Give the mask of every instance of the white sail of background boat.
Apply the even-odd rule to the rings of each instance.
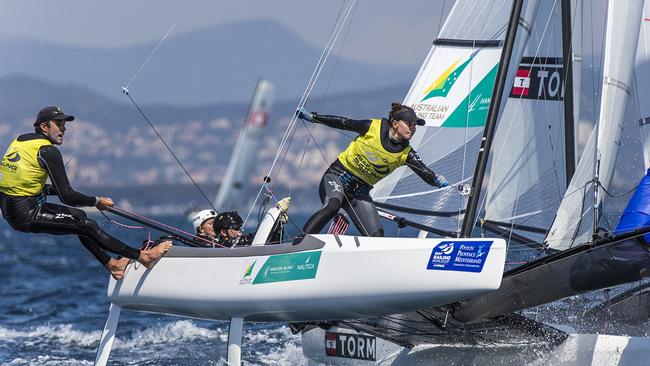
[[[234,148],[230,161],[216,197],[214,206],[223,211],[238,210],[248,203],[247,189],[250,183],[250,177],[256,165],[257,159],[257,154],[262,143],[262,139],[268,126],[269,116],[273,105],[274,85],[269,80],[259,79],[248,112]]]

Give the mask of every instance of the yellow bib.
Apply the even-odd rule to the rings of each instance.
[[[352,173],[367,183],[372,186],[399,167],[405,164],[407,156],[411,149],[410,145],[400,152],[393,153],[384,149],[381,143],[381,119],[373,119],[367,134],[357,136],[344,151],[338,156],[338,160]]]
[[[16,139],[11,144],[2,159],[2,164],[0,167],[0,192],[12,196],[34,196],[39,194],[42,190],[45,184],[47,177],[47,171],[38,164],[37,155],[40,147],[47,145],[51,145],[51,141],[44,139],[35,139],[21,142]]]

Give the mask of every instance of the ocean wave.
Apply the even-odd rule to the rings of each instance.
[[[101,331],[86,332],[74,329],[72,324],[65,324],[53,326],[39,326],[33,330],[23,331],[0,327],[0,338],[6,341],[15,341],[19,340],[27,345],[31,345],[43,343],[56,343],[60,345],[90,346],[98,344]]]
[[[112,349],[123,355],[138,349],[138,355],[143,361],[152,357],[167,358],[175,354],[175,349],[186,348],[188,344],[196,343],[211,344],[221,344],[224,352],[220,359],[215,360],[217,365],[227,365],[225,358],[228,327],[219,327],[212,329],[202,327],[189,320],[180,320],[169,323],[160,324],[141,330],[134,331],[127,337],[117,336]],[[289,327],[272,325],[267,328],[261,328],[257,325],[252,325],[253,329],[246,329],[243,338],[243,346],[245,365],[283,365],[304,363],[301,347],[301,337],[290,333]],[[41,346],[37,349],[66,348],[86,349],[83,352],[96,350],[102,331],[83,331],[75,329],[72,323],[52,326],[40,326],[31,330],[18,330],[0,327],[0,339],[8,343],[20,343],[24,346]],[[39,355],[32,359],[16,358],[5,365],[64,365],[91,364],[91,362],[45,355]]]
[[[17,358],[9,362],[3,364],[3,366],[63,366],[72,365],[76,366],[81,365],[91,365],[94,363],[86,360],[73,359],[48,356],[39,356],[32,359]]]
[[[162,325],[158,325],[134,332],[130,338],[124,339],[117,338],[114,344],[114,348],[132,348],[164,343],[164,344],[203,340],[217,340],[223,342],[227,340],[227,331],[220,328],[212,330],[195,325],[191,320],[182,320]]]

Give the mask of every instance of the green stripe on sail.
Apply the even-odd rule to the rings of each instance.
[[[456,81],[460,75],[471,61],[472,61],[477,53],[474,53],[462,64],[451,73],[447,78],[443,84],[432,90],[420,101],[424,101],[430,98],[435,97],[446,97]]]
[[[443,128],[454,128],[477,127],[485,125],[489,108],[498,68],[498,63],[479,83],[458,106],[451,114],[442,125]]]

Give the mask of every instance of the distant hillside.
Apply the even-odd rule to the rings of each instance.
[[[213,102],[246,102],[250,97],[252,86],[260,76],[276,81],[279,99],[299,99],[322,50],[303,41],[299,36],[275,22],[266,19],[232,24],[196,32],[170,36],[130,87],[135,98],[142,102],[161,102],[179,105],[195,105]],[[95,92],[111,97],[119,95],[121,89],[137,71],[157,43],[148,43],[130,47],[104,49],[82,48],[30,40],[10,38],[0,36],[0,48],[6,57],[0,58],[0,77],[16,74],[22,74],[56,83],[82,85]],[[416,75],[418,64],[412,67],[392,66],[379,59],[377,64],[365,64],[342,59],[337,61],[335,52],[322,75],[323,80],[328,80],[335,65],[335,77],[329,82],[320,83],[317,88],[324,88],[327,84],[331,93],[354,90],[365,90],[409,82]]]
[[[95,125],[106,112],[113,101],[80,86],[55,84],[23,76],[0,77],[0,150],[4,151],[16,134],[31,131],[36,112],[44,105],[58,104],[67,112],[75,115],[78,119],[70,124],[62,148],[65,159],[74,157],[67,167],[75,186],[122,186],[164,184],[188,184],[189,180],[154,133],[124,95],[119,98],[100,125]],[[194,107],[178,107],[159,104],[141,104],[143,109],[196,180],[213,186],[220,182],[239,132],[240,126],[248,107],[248,102],[210,104]],[[316,111],[355,117],[373,117],[386,115],[391,101],[403,98],[409,86],[403,85],[368,91],[329,95],[323,99],[316,96],[308,102],[307,107]],[[313,142],[309,144],[303,163],[299,167],[308,134],[301,124],[297,129],[285,164],[274,180],[282,186],[315,187],[327,164]],[[270,126],[258,156],[259,177],[252,179],[257,184],[270,165],[289,120],[296,106],[296,101],[276,102],[271,115]],[[349,137],[337,131],[317,125],[313,131],[319,145],[330,162],[349,141]]]

